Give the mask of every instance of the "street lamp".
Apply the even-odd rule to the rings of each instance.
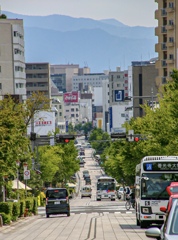
[[[20,161],[18,160],[16,160],[17,172],[17,199],[19,202],[19,171]]]

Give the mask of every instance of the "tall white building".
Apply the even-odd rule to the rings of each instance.
[[[125,101],[125,97],[129,97],[132,92],[132,72],[130,68],[129,71],[129,77],[128,74],[128,70],[121,71],[119,67],[118,67],[115,72],[110,72],[109,75],[109,129],[112,133],[113,132],[117,131],[122,128],[124,123],[129,120],[131,116],[129,111],[127,111],[127,107],[131,106],[131,103]]]
[[[22,95],[22,100],[26,100],[26,77],[25,68],[24,39],[24,35],[23,20],[17,19],[0,19],[0,97],[7,94],[16,95]]]
[[[92,73],[90,74],[86,74],[78,76],[73,76],[72,81],[72,87],[73,91],[80,91],[84,90],[88,91],[88,89],[90,86],[95,87],[102,87],[102,81],[108,79],[108,75],[106,75],[103,73]]]

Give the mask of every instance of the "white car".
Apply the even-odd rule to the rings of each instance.
[[[118,199],[123,199],[124,187],[120,187],[118,191],[117,190],[117,195]],[[131,189],[130,188],[129,186],[125,186],[126,190],[127,188]],[[130,190],[130,192],[131,192],[131,191]]]

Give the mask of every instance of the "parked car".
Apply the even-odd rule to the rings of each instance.
[[[119,190],[117,191],[117,197],[118,197],[118,199],[123,199],[123,194],[124,194],[124,188],[129,191],[125,193],[128,195],[131,193],[130,187],[129,186],[121,187],[119,188]],[[130,192],[129,192],[130,191]]]
[[[153,238],[159,240],[177,240],[178,238],[178,199],[176,199],[173,203],[173,204],[170,210],[164,223],[160,229],[156,227],[148,228],[145,232],[146,236],[150,238]]]
[[[68,192],[66,188],[48,188],[46,191],[46,216],[48,219],[50,215],[67,214],[67,216],[70,216],[70,212],[69,197]]]

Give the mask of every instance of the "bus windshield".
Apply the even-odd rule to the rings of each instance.
[[[174,173],[145,173],[141,176],[143,177],[141,180],[141,198],[144,199],[165,199],[165,200],[169,199],[169,196],[166,190],[166,187],[170,185],[171,182],[177,182],[178,180],[178,174]],[[148,180],[145,180],[146,179]]]
[[[107,190],[112,191],[110,190],[115,190],[115,183],[113,182],[101,182],[97,184],[97,190]]]

